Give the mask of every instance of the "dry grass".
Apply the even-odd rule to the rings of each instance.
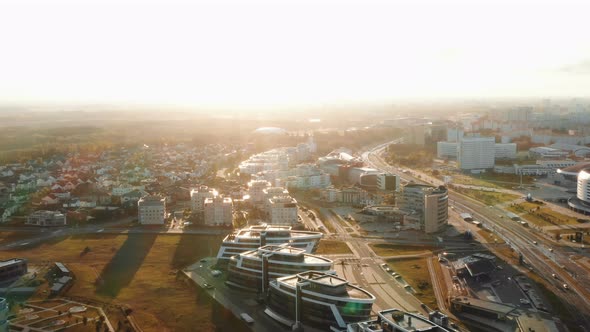
[[[6,244],[17,241],[32,238],[37,237],[40,235],[38,233],[30,232],[32,233],[24,232],[0,232],[0,245]]]
[[[187,331],[191,330],[206,331],[222,330],[236,326],[235,330],[242,331],[243,325],[238,319],[221,308],[204,292],[192,289],[176,277],[175,270],[205,256],[211,256],[216,253],[220,243],[220,237],[189,235],[180,236],[139,234],[129,235],[101,235],[95,235],[64,238],[19,251],[0,251],[0,259],[17,256],[28,259],[31,264],[58,261],[64,262],[76,276],[76,282],[66,295],[77,298],[85,298],[107,304],[111,303],[129,306],[133,311],[133,315],[143,331]],[[99,275],[105,282],[102,286],[95,283]],[[86,255],[80,255],[87,245],[91,250]]]
[[[490,206],[508,202],[513,201],[520,197],[517,195],[504,193],[500,192],[469,189],[459,187],[455,187],[454,190],[464,195],[484,203]]]
[[[526,202],[512,205],[507,208],[507,209],[515,213],[520,215],[522,219],[541,227],[545,226],[564,225],[575,225],[579,224],[576,218],[568,216],[552,210],[542,205]]]
[[[386,257],[392,256],[409,255],[422,254],[427,253],[431,253],[434,247],[428,246],[414,246],[400,245],[385,243],[371,243],[369,245],[374,252],[379,256]]]
[[[505,243],[503,239],[497,236],[491,231],[487,229],[481,229],[476,232],[480,235],[487,241],[485,242],[492,243],[503,244]]]
[[[325,254],[353,254],[349,247],[345,242],[332,240],[320,240],[316,253],[316,254],[320,255]]]
[[[409,259],[389,259],[387,262],[391,269],[401,275],[404,279],[416,292],[414,295],[423,303],[427,304],[430,308],[436,308],[437,306],[436,297],[431,282],[431,280],[427,264],[427,258],[413,258]]]

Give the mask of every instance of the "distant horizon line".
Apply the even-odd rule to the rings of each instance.
[[[194,112],[215,110],[232,111],[276,111],[287,110],[291,111],[335,108],[374,107],[389,107],[413,105],[419,106],[429,104],[475,103],[496,102],[504,103],[541,102],[545,100],[560,102],[577,100],[582,101],[590,101],[590,96],[526,96],[498,97],[428,97],[420,98],[416,97],[400,98],[394,98],[387,100],[339,102],[328,102],[306,103],[286,105],[246,105],[241,106],[235,105],[192,105],[188,103],[159,103],[117,102],[67,101],[29,102],[20,101],[16,102],[0,102],[0,112],[6,111],[10,108],[27,108],[40,108],[26,111],[85,111],[75,108],[105,108],[115,110],[125,109],[130,110],[144,110],[164,108],[175,110],[190,111]],[[59,110],[54,108],[69,108]]]

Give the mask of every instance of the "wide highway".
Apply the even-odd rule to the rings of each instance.
[[[551,240],[537,233],[534,229],[524,227],[508,218],[502,218],[507,212],[498,207],[490,207],[480,202],[453,191],[449,189],[449,204],[454,205],[457,211],[470,213],[476,219],[484,223],[487,228],[494,229],[497,235],[501,237],[517,252],[522,254],[527,265],[531,267],[545,282],[546,286],[563,299],[565,303],[571,304],[570,310],[574,313],[573,317],[578,318],[580,326],[590,326],[590,279],[587,272],[570,259],[571,248],[557,245]],[[380,144],[380,145],[362,154],[364,162],[371,167],[400,176],[403,180],[436,185],[442,185],[442,181],[435,179],[428,178],[423,174],[416,178],[407,172],[403,173],[385,162],[380,155],[389,144]],[[394,144],[401,142],[396,140],[389,143]],[[569,289],[564,289],[564,284],[567,284]],[[429,182],[422,181],[426,178]]]

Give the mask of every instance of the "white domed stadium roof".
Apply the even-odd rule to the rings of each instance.
[[[253,133],[258,134],[286,134],[287,132],[286,130],[281,128],[275,127],[260,127],[260,128],[255,129]]]

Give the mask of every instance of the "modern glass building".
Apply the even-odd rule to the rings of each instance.
[[[292,230],[290,226],[268,225],[261,225],[257,226],[252,226],[235,231],[225,237],[219,250],[217,257],[220,264],[227,263],[232,256],[240,254],[247,251],[255,250],[266,245],[277,245],[286,244],[292,247],[303,249],[308,253],[314,252],[323,234],[319,232]]]
[[[448,332],[453,331],[447,328],[448,324],[448,317],[436,311],[431,313],[429,319],[418,314],[413,314],[397,309],[387,309],[379,312],[377,318],[369,321],[349,324],[346,332],[434,332]]]
[[[231,257],[228,266],[228,279],[226,283],[230,286],[246,290],[257,291],[266,291],[269,281],[281,277],[295,274],[311,270],[329,272],[332,268],[333,262],[329,259],[311,254],[307,254],[305,250],[284,245],[268,245],[255,250],[245,252],[235,256]]]
[[[268,305],[265,313],[281,323],[290,326],[303,324],[327,330],[334,329],[345,329],[351,323],[368,320],[371,312],[372,306],[376,299],[371,293],[350,284],[344,279],[331,274],[315,271],[308,271],[298,274],[279,278],[269,283]]]

